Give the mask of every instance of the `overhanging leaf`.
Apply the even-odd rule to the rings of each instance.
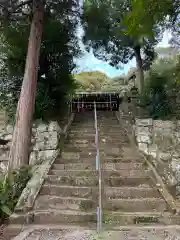
[[[9,206],[4,205],[2,207],[1,205],[1,210],[7,215],[9,216],[12,215],[12,211],[7,207]]]

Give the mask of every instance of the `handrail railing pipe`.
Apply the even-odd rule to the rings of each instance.
[[[97,231],[100,232],[102,231],[102,183],[101,166],[100,157],[99,140],[98,128],[97,121],[97,114],[96,107],[96,103],[94,100],[94,115],[95,131],[96,131],[95,136],[96,154],[96,169],[98,172],[98,180],[99,184],[98,188],[99,192],[98,200],[97,215]]]

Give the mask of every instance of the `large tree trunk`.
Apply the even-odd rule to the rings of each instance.
[[[139,90],[140,95],[143,92],[144,88],[144,77],[143,64],[141,56],[141,54],[140,50],[141,50],[140,46],[136,46],[134,49],[136,59],[137,71],[138,75],[137,73],[138,77],[137,75],[137,86]]]
[[[44,6],[44,0],[33,0],[33,16],[32,20],[30,33],[26,63],[24,77],[22,85],[21,90],[20,96],[16,113],[16,122],[13,135],[12,144],[10,152],[9,161],[9,170],[23,166],[29,164],[29,160],[31,140],[32,117],[33,117],[35,103],[37,83],[37,78],[39,61],[40,49],[43,28]]]

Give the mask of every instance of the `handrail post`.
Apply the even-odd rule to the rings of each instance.
[[[98,172],[99,191],[98,205],[97,210],[97,231],[100,233],[102,230],[102,185],[101,168],[100,156],[99,143],[99,138],[97,122],[97,114],[96,107],[96,103],[94,100],[94,115],[95,131],[96,131],[95,136],[96,153],[96,169]]]

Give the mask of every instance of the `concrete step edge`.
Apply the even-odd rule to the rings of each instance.
[[[144,179],[144,178],[148,180],[152,179],[151,178],[151,177],[147,175],[148,176],[138,176],[134,175],[136,176],[127,176],[129,177],[125,176],[127,177],[121,176],[116,177],[114,176],[108,176],[104,178],[107,179],[111,179],[116,180],[125,179],[129,178],[127,179]],[[57,178],[59,177],[61,181],[61,177],[67,177],[68,179],[69,175],[65,175],[61,176],[52,174],[48,174],[46,178],[45,177],[45,181],[47,179],[53,178]],[[74,178],[84,178],[84,176],[71,176]],[[97,177],[99,176],[86,176],[86,178],[92,178]]]
[[[152,197],[153,198],[127,198],[123,199],[125,198],[119,198],[115,199],[113,198],[105,200],[108,202],[126,202],[130,203],[137,202],[150,202],[150,201],[154,202],[158,201],[156,202],[161,202],[165,204],[166,204],[164,200],[165,199],[160,198],[156,198]],[[44,195],[39,195],[40,199],[41,198],[49,197],[49,201],[51,197],[52,198],[53,198],[65,200],[74,200],[78,201],[80,200],[84,201],[88,200],[86,201],[92,200],[93,202],[93,200],[89,198],[75,197],[68,197],[68,196],[66,197],[54,195],[42,194]]]
[[[46,187],[53,188],[53,187],[60,188],[67,188],[72,189],[76,188],[77,189],[82,188],[80,189],[93,188],[99,188],[96,186],[80,186],[64,185],[48,184],[45,183],[42,187]],[[107,190],[113,189],[122,190],[128,190],[128,191],[133,189],[134,190],[145,190],[143,191],[149,190],[151,190],[158,191],[152,187],[149,186],[145,187],[137,187],[131,186],[133,187],[129,187],[123,186],[125,187],[120,187],[112,186],[114,187],[105,186]]]

